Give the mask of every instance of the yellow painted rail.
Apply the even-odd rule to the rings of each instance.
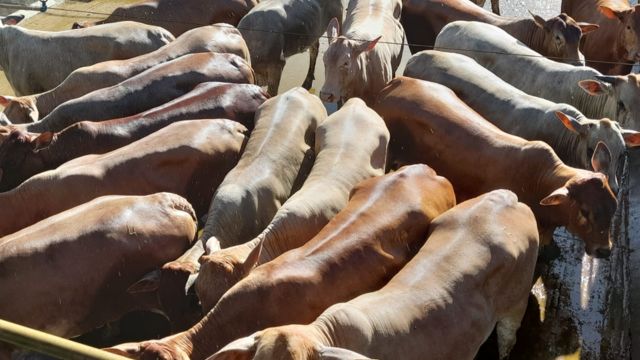
[[[124,360],[127,358],[56,336],[7,321],[0,320],[0,341],[8,343],[19,347],[62,359],[78,360],[83,359],[108,360]]]

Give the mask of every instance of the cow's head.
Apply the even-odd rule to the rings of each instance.
[[[640,12],[638,11],[638,5],[632,7],[623,5],[613,4],[604,4],[599,7],[600,12],[605,16],[618,24],[620,29],[618,37],[618,51],[622,51],[623,55],[623,60],[631,62],[635,62],[640,61]]]
[[[349,39],[344,36],[339,36],[340,30],[338,19],[334,18],[330,22],[327,28],[327,36],[329,40],[329,46],[323,57],[325,68],[325,82],[320,93],[320,98],[326,102],[335,102],[341,99],[351,97],[345,91],[356,76],[362,72],[365,66],[364,59],[361,55],[373,49],[381,38],[381,36],[371,40],[365,39]]]
[[[620,76],[595,76],[595,79],[585,80],[579,81],[578,85],[589,94],[593,96],[603,96],[607,97],[607,110],[615,114],[615,121],[625,128],[636,129],[640,129],[640,97],[640,77],[637,73]]]
[[[0,105],[4,107],[4,113],[11,122],[15,124],[32,123],[39,120],[39,113],[35,103],[31,97],[0,96]]]
[[[12,189],[31,176],[40,172],[45,168],[44,159],[37,153],[51,144],[55,139],[55,134],[51,132],[47,132],[40,134],[29,133],[24,131],[5,127],[0,130],[0,132],[8,132],[0,145],[0,191],[6,191]]]
[[[262,246],[261,243],[251,251],[246,259],[242,259],[238,257],[228,253],[224,250],[205,255],[200,258],[200,268],[198,276],[195,283],[196,292],[200,300],[203,311],[207,312],[214,307],[220,298],[234,285],[246,276],[255,266],[259,259]]]
[[[250,336],[233,341],[211,357],[208,360],[264,360],[271,359],[290,360],[305,359],[328,360],[356,360],[370,359],[347,349],[324,346],[316,339],[309,327],[297,325],[289,325],[272,328],[257,332]]]
[[[601,169],[602,174],[607,175],[611,189],[616,193],[618,192],[618,177],[627,147],[633,147],[640,146],[640,133],[636,131],[622,129],[618,123],[605,118],[599,120],[583,119],[579,120],[569,115],[560,112],[556,112],[556,116],[564,125],[568,130],[577,134],[579,138],[576,151],[577,160],[580,164],[581,168],[594,170],[591,165],[595,158],[610,157],[610,161],[601,164],[606,167]],[[604,154],[596,154],[595,151],[598,147]],[[597,147],[600,142],[605,146]]]
[[[577,22],[566,14],[563,13],[546,21],[540,16],[531,13],[535,24],[544,31],[543,44],[546,54],[558,61],[580,65],[584,65],[584,57],[579,48],[581,37],[586,34],[597,29],[599,25],[582,22]]]
[[[569,180],[564,186],[557,189],[539,202],[544,206],[559,206],[568,218],[567,229],[585,241],[585,250],[589,255],[597,257],[607,257],[611,254],[612,244],[610,237],[610,228],[613,216],[617,208],[617,200],[608,185],[606,176],[600,173],[585,171],[580,171],[579,175]],[[592,166],[596,171],[600,171],[607,161],[605,153],[598,148],[602,143],[596,148]]]

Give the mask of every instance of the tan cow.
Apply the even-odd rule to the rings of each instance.
[[[461,204],[439,216],[432,222],[427,241],[416,256],[380,290],[360,296],[348,302],[332,306],[310,325],[292,325],[267,329],[231,343],[208,360],[277,359],[281,360],[364,359],[342,349],[349,349],[375,359],[432,360],[472,359],[497,324],[498,343],[501,359],[505,359],[516,340],[516,331],[525,312],[537,257],[538,236],[535,218],[530,208],[520,202],[512,192],[505,190],[496,190]]]
[[[0,52],[4,54],[0,59],[0,66],[11,86],[17,95],[25,95],[38,93],[52,89],[58,85],[75,69],[109,60],[127,59],[156,50],[174,40],[173,35],[162,28],[134,22],[123,22],[118,24],[107,25],[74,31],[53,32],[32,30],[16,26],[0,26]],[[46,54],[46,56],[34,56],[34,54]]]
[[[163,191],[172,192],[185,197],[193,206],[200,217],[205,213],[214,190],[238,160],[245,137],[246,128],[236,122],[225,120],[206,121],[198,120],[176,123],[127,146],[102,155],[89,155],[72,160],[55,169],[32,177],[13,190],[0,194],[0,236],[12,233],[46,218],[100,196],[115,194],[128,195],[144,195]]]
[[[548,20],[544,19],[537,15],[531,14],[531,18],[523,18],[501,17],[472,4],[467,0],[405,0],[403,7],[403,14],[402,21],[412,53],[425,50],[431,49],[435,42],[436,37],[445,25],[451,22],[459,20],[484,22],[499,27],[535,51],[554,60],[580,65],[584,65],[584,57],[579,50],[580,41],[582,36],[598,28],[598,24],[580,23],[563,13]]]
[[[333,17],[342,20],[342,0],[262,0],[239,22],[238,27],[249,47],[258,85],[268,86],[269,95],[277,95],[282,72],[286,58],[309,49],[310,62],[308,71],[302,86],[309,91],[314,79],[315,66],[319,49],[319,38],[329,22]]]
[[[605,74],[616,75],[625,75],[631,72],[633,64],[640,59],[640,5],[631,6],[628,0],[562,0],[561,10],[580,21],[588,21],[600,25],[600,29],[593,35],[585,39],[582,49],[587,59],[587,65],[592,67]]]
[[[261,105],[255,115],[256,124],[237,164],[226,176],[213,195],[204,228],[197,244],[178,259],[164,267],[161,281],[168,292],[172,292],[175,296],[184,295],[189,276],[197,272],[199,265],[198,260],[203,253],[212,253],[224,248],[248,242],[262,232],[268,225],[280,207],[294,192],[298,190],[308,175],[315,159],[314,142],[316,129],[327,117],[326,111],[320,100],[299,86],[268,100]],[[185,306],[188,299],[183,297],[182,302],[175,300],[178,306]]]
[[[134,20],[162,27],[171,32],[174,36],[178,36],[189,30],[201,26],[218,23],[227,23],[235,26],[250,9],[257,4],[259,0],[151,0],[116,8],[106,19],[94,23],[88,22],[74,23],[72,28],[76,29],[126,20]]]
[[[544,141],[551,146],[562,161],[567,165],[592,170],[591,164],[594,150],[601,141],[606,146],[610,159],[607,167],[601,169],[608,178],[610,186],[614,192],[618,193],[618,182],[617,175],[622,173],[622,168],[626,147],[634,147],[640,145],[640,132],[623,130],[617,122],[606,119],[593,120],[587,118],[575,108],[566,104],[558,104],[529,95],[507,83],[465,55],[430,50],[418,53],[410,59],[405,70],[406,76],[439,83],[451,89],[474,110],[505,132],[530,140],[539,140]]]
[[[105,88],[96,90],[78,98],[66,102],[57,107],[49,114],[36,123],[18,125],[14,127],[31,132],[40,133],[48,131],[59,131],[79,121],[102,121],[136,114],[163,104],[187,93],[194,89],[199,83],[215,81],[235,83],[254,83],[253,72],[249,64],[237,55],[207,52],[186,55],[151,68],[118,84]]]
[[[0,128],[0,136],[6,137],[0,144],[0,169],[4,175],[0,177],[0,191],[11,190],[30,177],[41,172],[55,168],[72,159],[89,154],[102,154],[134,142],[174,122],[187,120],[224,118],[239,122],[249,129],[253,128],[254,115],[258,108],[269,96],[257,85],[210,82],[206,82],[197,86],[187,94],[160,106],[130,117],[108,120],[100,122],[82,121],[74,124],[59,132],[31,133],[16,129]]]
[[[391,174],[363,181],[356,186],[345,209],[338,214],[312,239],[301,247],[287,252],[268,263],[259,266],[227,292],[203,320],[187,331],[160,340],[121,345],[108,350],[135,358],[152,359],[184,359],[201,360],[212,354],[231,341],[266,327],[311,322],[331,305],[380,288],[405,265],[424,243],[431,220],[454,205],[455,198],[451,184],[427,166],[418,165],[403,168]]]
[[[379,101],[374,108],[385,120],[392,136],[389,149],[389,159],[392,164],[427,163],[452,182],[459,199],[464,199],[496,189],[508,189],[516,193],[520,200],[532,208],[538,221],[541,241],[545,245],[551,243],[555,227],[564,226],[583,240],[587,254],[598,257],[609,257],[612,245],[609,233],[612,219],[617,207],[617,201],[608,185],[606,175],[564,165],[548,145],[539,141],[529,141],[503,132],[476,113],[463,102],[449,89],[441,85],[411,78],[399,77],[391,82],[381,93]],[[594,149],[592,165],[596,171],[606,167],[608,160],[603,146],[599,145]]]
[[[5,107],[4,112],[9,120],[14,124],[34,122],[47,115],[59,105],[67,101],[84,95],[95,90],[115,85],[152,67],[190,53],[209,52],[229,53],[237,55],[249,61],[249,55],[247,47],[238,30],[228,24],[217,24],[196,28],[185,33],[172,42],[155,51],[126,60],[111,60],[80,68],[73,71],[63,82],[53,89],[42,93],[20,97],[0,96],[0,105]]]
[[[261,234],[249,242],[212,253],[200,259],[201,267],[195,285],[203,309],[208,312],[229,288],[246,276],[254,267],[268,262],[285,252],[301,246],[314,236],[341,210],[346,206],[350,192],[357,183],[365,179],[383,174],[386,160],[386,151],[389,135],[383,120],[360,99],[353,98],[321,124],[316,131],[315,149],[316,157],[311,172],[300,190],[289,198],[278,211],[271,222]]]
[[[325,69],[325,82],[320,93],[321,100],[328,102],[341,102],[353,97],[359,97],[371,106],[380,90],[394,77],[401,60],[404,37],[404,31],[400,22],[400,18],[402,11],[402,2],[398,0],[350,0],[342,31],[338,19],[332,19],[327,28],[327,34],[329,46],[323,57]]]
[[[136,309],[161,310],[156,302],[129,293],[127,289],[148,272],[175,258],[194,241],[197,229],[194,209],[184,198],[169,192],[145,196],[107,196],[98,198],[43,220],[11,235],[0,238],[0,287],[3,291],[0,306],[0,318],[64,337],[78,336]],[[38,202],[46,201],[41,197]]]

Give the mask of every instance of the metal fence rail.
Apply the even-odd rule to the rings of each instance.
[[[0,319],[0,342],[5,342],[18,347],[62,359],[77,360],[83,359],[102,360],[126,360],[126,358],[121,356],[56,336],[20,325]]]

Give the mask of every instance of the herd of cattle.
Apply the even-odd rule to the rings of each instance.
[[[146,359],[472,359],[495,328],[500,359],[508,358],[526,308],[540,249],[552,246],[554,229],[564,226],[583,241],[586,254],[606,259],[611,253],[610,227],[617,208],[616,195],[627,149],[640,145],[640,76],[629,74],[632,63],[640,59],[640,13],[625,0],[562,0],[563,13],[549,20],[504,18],[465,0],[351,0],[345,10],[341,0],[194,0],[158,0],[117,9],[99,24],[82,23],[65,32],[43,32],[10,25],[0,26],[0,64],[17,96],[0,96],[3,109],[0,139],[0,318],[65,337],[77,337],[135,310],[159,311],[169,319],[174,335],[161,339],[112,346],[108,351],[128,357]],[[312,61],[303,86],[277,94],[286,57],[309,49]],[[319,97],[309,93],[323,33],[330,44],[323,57],[327,77]],[[413,53],[402,76],[396,76],[406,35]],[[340,109],[328,116],[322,101],[340,103]],[[17,354],[9,345],[0,345],[0,359]]]

